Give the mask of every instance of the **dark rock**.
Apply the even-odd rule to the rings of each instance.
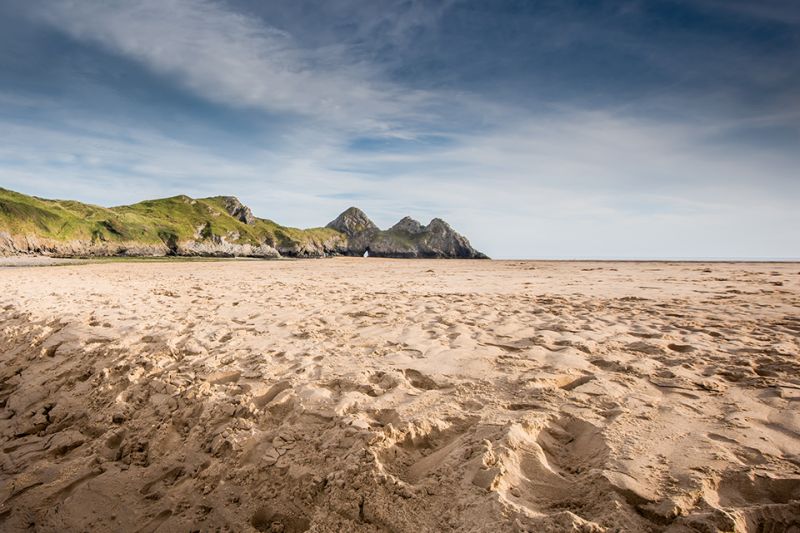
[[[458,233],[442,219],[435,218],[426,226],[422,226],[419,222],[409,217],[405,217],[388,230],[382,231],[359,209],[351,207],[326,226],[344,233],[347,237],[347,245],[344,253],[348,255],[362,255],[368,250],[370,256],[381,257],[412,258],[488,258],[472,247],[467,239]]]
[[[421,233],[426,229],[418,221],[410,217],[406,216],[393,226],[391,227],[389,231],[403,231],[412,234],[416,234]]]
[[[241,203],[238,198],[231,196],[222,197],[227,214],[248,225],[252,225],[256,223],[256,218],[253,214],[250,208]]]
[[[488,257],[473,248],[465,237],[455,231],[448,223],[443,220],[435,217],[428,225],[420,235],[422,237],[418,245],[421,256],[426,257],[482,258]]]
[[[368,232],[378,231],[378,227],[371,221],[363,211],[355,207],[350,207],[342,213],[335,219],[326,225],[327,228],[334,229],[343,233],[350,238]]]

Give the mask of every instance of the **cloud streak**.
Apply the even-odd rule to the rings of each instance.
[[[337,142],[306,132],[292,151],[249,150],[244,158],[213,147],[187,144],[141,128],[130,129],[105,123],[65,124],[63,132],[0,121],[12,142],[0,146],[0,166],[4,185],[52,196],[75,197],[103,204],[127,203],[155,196],[190,192],[194,195],[237,194],[259,214],[293,225],[322,225],[341,211],[347,198],[355,199],[385,227],[408,213],[423,220],[442,215],[470,236],[476,245],[497,257],[673,257],[677,256],[740,257],[748,250],[760,257],[784,256],[799,242],[792,229],[800,224],[795,200],[800,194],[795,172],[800,158],[766,153],[759,148],[724,150],[711,159],[703,145],[704,134],[715,129],[618,118],[607,114],[576,112],[547,120],[519,122],[515,128],[484,135],[459,135],[453,144],[424,152],[356,152],[343,155]],[[770,238],[753,231],[766,223],[775,224]],[[753,175],[769,176],[769,180],[753,182]],[[725,233],[736,230],[739,236],[733,241]],[[49,176],[39,182],[29,176]],[[606,234],[594,235],[605,226]]]
[[[108,50],[138,62],[157,73],[172,79],[200,96],[227,106],[252,108],[275,113],[287,112],[322,120],[330,120],[353,129],[390,129],[398,118],[413,119],[415,107],[424,104],[426,96],[422,91],[403,90],[380,81],[371,65],[350,61],[344,50],[333,47],[318,49],[305,49],[288,33],[227,9],[221,4],[207,0],[142,0],[135,2],[112,2],[85,0],[58,0],[36,9],[34,16],[76,39],[98,44]]]

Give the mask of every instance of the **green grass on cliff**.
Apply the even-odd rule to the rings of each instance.
[[[0,230],[15,235],[31,235],[59,241],[79,240],[117,242],[133,242],[149,244],[211,238],[215,236],[225,236],[229,242],[258,245],[265,242],[271,245],[288,247],[328,241],[343,238],[339,232],[326,228],[300,229],[284,227],[270,220],[259,219],[252,225],[247,225],[228,214],[222,197],[194,199],[182,195],[169,198],[144,201],[131,205],[108,208],[72,201],[42,199],[0,188]]]

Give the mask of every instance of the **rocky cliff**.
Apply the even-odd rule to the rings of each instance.
[[[458,233],[448,224],[437,217],[426,226],[409,217],[405,217],[389,229],[382,232],[359,208],[351,207],[328,224],[327,228],[339,230],[348,236],[347,255],[363,255],[366,250],[371,256],[413,258],[465,258],[470,259],[487,258],[486,255],[474,249],[466,238]]]
[[[40,199],[0,188],[0,255],[37,254],[68,257],[105,256],[201,256],[274,258],[279,257],[321,257],[333,255],[361,255],[369,248],[371,255],[389,257],[485,257],[470,246],[468,241],[439,219],[435,219],[426,227],[407,217],[388,231],[382,231],[359,209],[351,207],[324,228],[300,229],[282,226],[270,220],[256,217],[248,207],[232,196],[194,199],[184,195],[110,208],[70,201]]]
[[[238,198],[231,196],[220,197],[227,213],[234,218],[248,225],[255,225],[257,220],[250,209],[250,208],[241,203]]]

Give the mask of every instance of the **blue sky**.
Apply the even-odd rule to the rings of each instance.
[[[0,9],[0,186],[31,194],[114,205],[170,195],[237,195],[260,216],[301,227],[323,225],[351,204],[359,206],[384,228],[408,213],[424,222],[441,215],[492,257],[551,258],[800,257],[800,3],[793,0],[617,0],[284,1],[206,0],[3,0]]]

